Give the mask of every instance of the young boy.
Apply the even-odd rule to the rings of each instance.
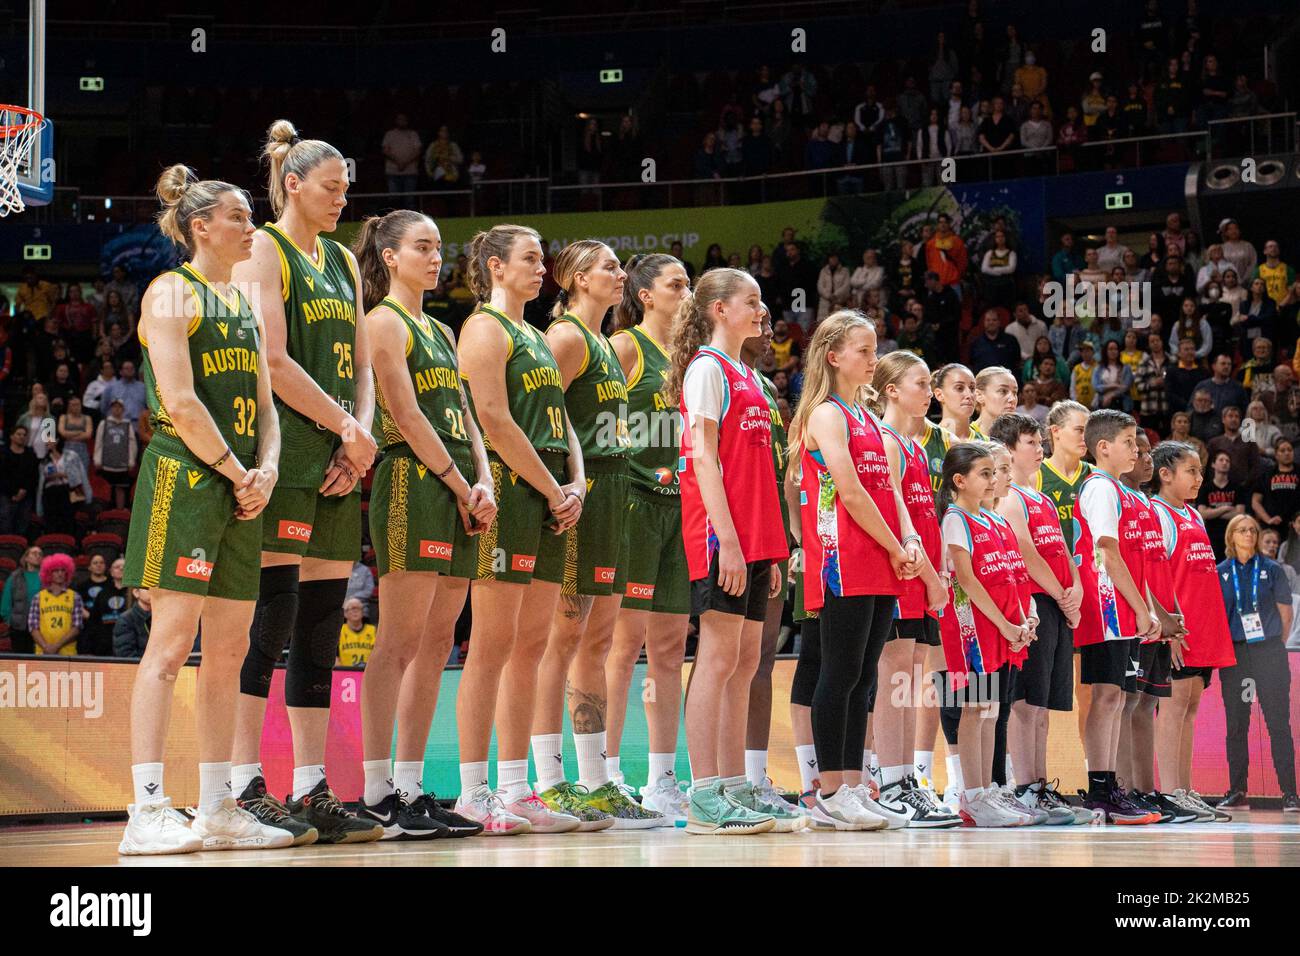
[[[1132,471],[1138,460],[1135,419],[1121,411],[1105,409],[1091,413],[1085,431],[1085,444],[1096,465],[1081,486],[1075,512],[1079,533],[1075,543],[1075,556],[1084,593],[1074,643],[1080,650],[1082,683],[1091,686],[1091,706],[1083,734],[1088,767],[1088,788],[1083,801],[1085,808],[1100,812],[1106,821],[1118,824],[1144,824],[1159,821],[1160,815],[1135,805],[1116,781],[1118,743],[1126,692],[1137,691],[1138,640],[1159,637],[1160,623],[1151,616],[1146,599],[1144,540],[1137,500],[1115,477]]]
[[[1020,785],[1015,788],[1016,798],[1026,807],[1048,812],[1048,824],[1090,823],[1092,812],[1070,806],[1047,781],[1047,741],[1049,709],[1068,712],[1072,709],[1072,628],[1077,625],[1082,591],[1078,572],[1066,547],[1055,502],[1032,488],[1043,458],[1041,432],[1035,419],[1019,412],[1002,415],[994,423],[988,437],[1010,449],[1012,480],[1010,491],[997,508],[1015,533],[1028,573],[1039,620],[1037,639],[1029,645],[1028,656],[1015,686],[1007,745]]]

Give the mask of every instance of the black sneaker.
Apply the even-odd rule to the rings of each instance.
[[[1249,804],[1248,797],[1244,791],[1238,790],[1231,790],[1220,800],[1213,806],[1227,810],[1234,809],[1249,809]]]
[[[1143,811],[1134,806],[1117,792],[1118,787],[1105,792],[1091,791],[1080,791],[1084,807],[1093,811],[1101,811],[1104,822],[1120,825],[1137,825],[1151,823],[1156,817],[1155,813]]]
[[[1291,812],[1295,813],[1300,812],[1300,797],[1295,793],[1290,793],[1283,796],[1282,808],[1283,812]]]
[[[438,803],[434,793],[423,793],[410,803],[411,812],[418,812],[427,815],[431,820],[444,826],[447,831],[443,836],[454,837],[465,837],[478,835],[484,828],[482,824],[442,807]]]
[[[378,822],[360,819],[346,810],[328,786],[327,781],[323,778],[312,790],[300,800],[290,799],[286,801],[286,808],[290,815],[305,823],[315,827],[319,832],[319,843],[324,844],[371,842],[382,838],[385,830]]]
[[[1163,824],[1175,822],[1176,815],[1172,810],[1168,810],[1155,799],[1155,793],[1146,794],[1135,789],[1125,792],[1131,803],[1140,808],[1157,814],[1158,818],[1155,823]]]
[[[1159,790],[1141,795],[1147,805],[1152,806],[1162,814],[1162,822],[1177,824],[1196,822],[1197,815],[1187,807],[1181,806]]]
[[[286,830],[294,835],[292,847],[309,845],[317,841],[319,833],[316,827],[291,815],[283,804],[267,791],[264,777],[256,776],[236,799],[237,805],[242,809],[247,811],[264,824]]]
[[[1162,822],[1161,814],[1157,809],[1148,808],[1145,804],[1135,801],[1130,791],[1116,784],[1112,789],[1111,800],[1121,806],[1128,807],[1134,812],[1146,814],[1146,823],[1153,824]]]
[[[363,821],[372,821],[380,824],[384,830],[383,839],[429,839],[447,835],[448,828],[430,817],[423,809],[416,810],[398,793],[394,792],[385,797],[378,805],[371,807],[362,800],[358,806],[357,817]]]
[[[903,778],[901,791],[896,800],[912,808],[913,812],[907,823],[908,828],[948,828],[962,826],[961,818],[944,807],[932,801],[927,791],[919,786],[914,776],[909,775]]]

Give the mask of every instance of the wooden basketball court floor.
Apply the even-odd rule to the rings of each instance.
[[[586,866],[766,866],[803,867],[826,866],[1155,867],[1167,866],[1260,867],[1300,866],[1300,815],[1278,811],[1238,812],[1231,823],[1146,826],[1089,826],[1020,828],[1013,830],[904,830],[868,833],[813,833],[727,837],[695,836],[671,829],[408,842],[386,841],[372,844],[128,858],[115,854],[123,826],[119,823],[0,828],[0,866],[344,866],[349,867],[434,866]]]

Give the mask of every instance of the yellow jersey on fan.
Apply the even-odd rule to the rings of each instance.
[[[341,627],[339,640],[338,663],[344,666],[365,666],[374,647],[376,635],[376,626],[367,622],[359,631],[354,630],[345,622]]]

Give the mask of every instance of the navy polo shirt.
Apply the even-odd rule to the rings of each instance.
[[[1233,643],[1244,643],[1245,637],[1240,615],[1257,610],[1252,604],[1252,575],[1250,561],[1242,565],[1232,558],[1227,558],[1217,566],[1225,606],[1226,607]],[[1283,637],[1281,616],[1278,610],[1278,604],[1292,605],[1292,597],[1286,574],[1277,563],[1257,553],[1256,558],[1259,570],[1258,607],[1265,638]],[[1237,578],[1242,602],[1239,608],[1237,604],[1232,571],[1234,564],[1237,568]]]

